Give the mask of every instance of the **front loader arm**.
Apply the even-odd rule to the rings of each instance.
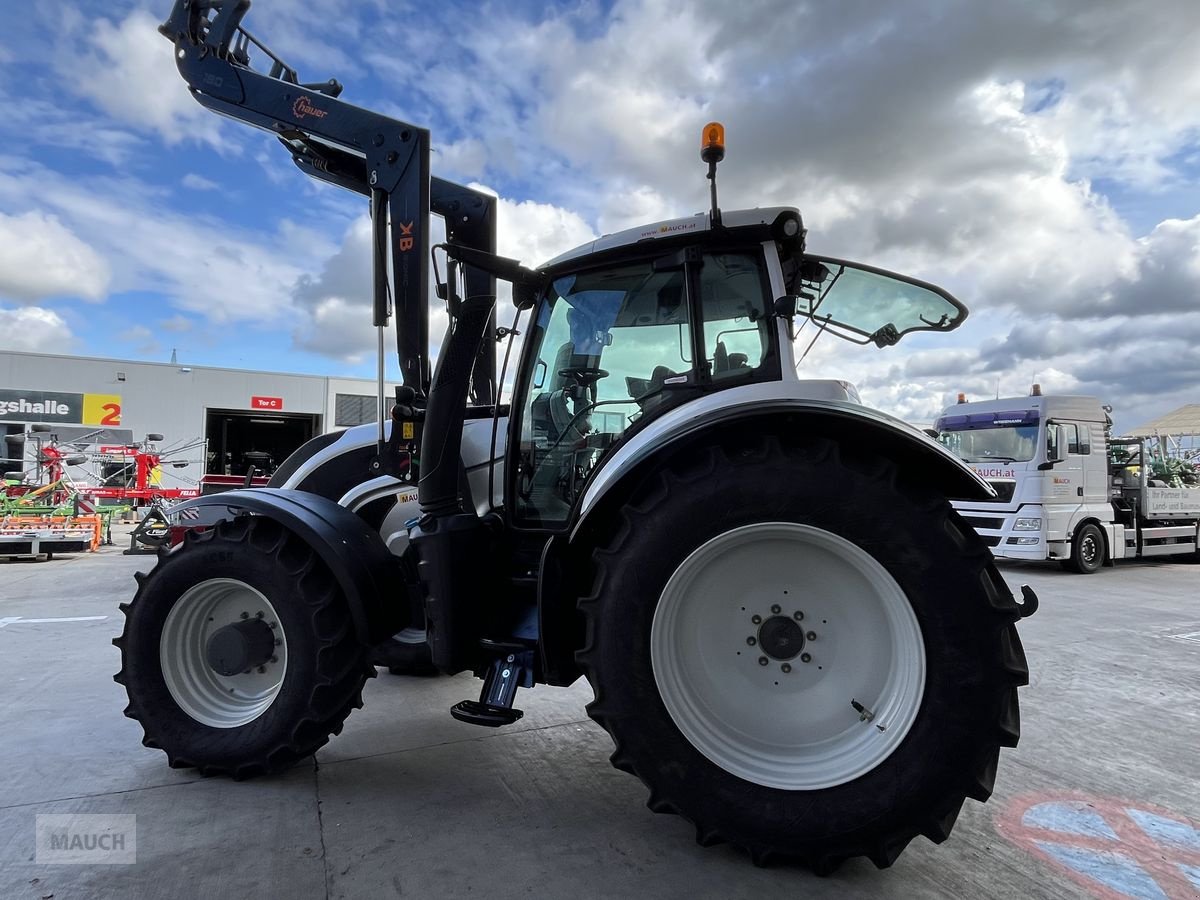
[[[302,172],[370,198],[376,238],[374,325],[385,326],[389,312],[388,255],[391,259],[397,324],[397,348],[403,380],[422,398],[428,393],[429,211],[445,217],[448,241],[494,253],[496,248],[496,199],[488,194],[430,175],[430,131],[341,101],[342,85],[335,80],[301,84],[296,71],[240,25],[250,6],[249,0],[177,0],[167,20],[158,30],[174,43],[177,66],[196,100],[211,110],[276,134]],[[489,340],[475,363],[476,403],[493,403],[495,375],[494,353]],[[464,276],[466,296],[495,293],[495,279],[486,273],[468,268]],[[259,52],[271,62],[267,73],[251,67],[251,51]]]

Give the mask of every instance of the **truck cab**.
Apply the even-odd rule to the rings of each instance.
[[[1077,536],[1088,523],[1106,533],[1106,544],[1112,540],[1113,511],[1109,499],[1109,479],[1105,435],[1107,412],[1095,397],[1062,395],[1033,395],[1022,398],[1010,398],[957,404],[946,409],[935,424],[940,440],[990,484],[996,496],[985,500],[954,500],[953,505],[999,557],[1030,560],[1071,560]]]
[[[953,500],[954,507],[1000,558],[1057,561],[1070,570],[1089,575],[1115,559],[1195,553],[1200,543],[1200,490],[1183,486],[1173,487],[1152,475],[1155,455],[1143,439],[1123,440],[1110,438],[1109,408],[1092,396],[1042,395],[1036,390],[1029,397],[956,404],[946,409],[935,424],[940,441],[974,469],[996,492],[992,499]]]

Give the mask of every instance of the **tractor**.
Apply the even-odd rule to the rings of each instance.
[[[209,526],[192,529],[143,576],[125,615],[118,675],[147,746],[165,751],[170,765],[241,778],[278,772],[312,754],[341,730],[377,665],[477,675],[481,692],[448,710],[460,722],[496,728],[518,721],[517,690],[589,681],[595,696],[587,711],[613,739],[612,763],[647,786],[650,808],[689,819],[701,844],[733,843],[760,865],[778,856],[826,873],[854,856],[888,867],[915,836],[945,841],[966,797],[985,802],[993,788],[999,752],[1019,740],[1018,689],[1029,677],[1015,624],[1038,606],[1032,590],[1013,596],[984,544],[946,499],[991,496],[991,488],[947,450],[904,422],[864,406],[848,383],[798,378],[795,348],[803,328],[886,349],[911,332],[953,330],[968,311],[942,288],[873,267],[810,253],[796,208],[719,209],[715,174],[726,148],[721,125],[705,125],[700,149],[713,199],[709,211],[607,235],[534,268],[496,254],[496,197],[430,175],[430,131],[344,102],[338,81],[308,83],[242,26],[249,0],[178,0],[160,31],[173,43],[178,69],[201,105],[273,133],[302,172],[368,197],[373,239],[373,316],[379,352],[378,423],[314,438],[283,463],[268,485],[183,502],[174,513]],[[402,387],[384,398],[384,329],[393,310]],[[432,294],[445,304],[450,324],[431,367],[428,314]],[[516,318],[498,327],[496,279],[510,283]],[[446,241],[431,247],[430,214],[444,218]],[[503,403],[496,386],[512,382],[511,399]]]

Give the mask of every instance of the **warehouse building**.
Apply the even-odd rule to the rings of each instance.
[[[148,434],[163,435],[155,444],[173,464],[163,465],[158,476],[163,487],[196,487],[204,475],[244,477],[251,466],[268,475],[296,448],[315,435],[376,420],[376,385],[372,380],[6,351],[0,351],[0,436],[23,434],[35,422],[57,426],[48,434],[89,454],[89,461],[72,473],[78,479],[103,476],[104,462],[117,447],[143,442]],[[9,473],[23,469],[22,463],[6,456]],[[395,384],[388,384],[389,397],[394,394]],[[190,448],[174,454],[171,448]]]

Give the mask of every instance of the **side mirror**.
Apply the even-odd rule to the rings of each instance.
[[[795,317],[797,313],[797,303],[798,299],[796,295],[786,295],[776,299],[773,306],[774,315],[791,319]]]
[[[46,423],[34,423],[29,426],[29,431],[32,433],[47,433],[53,430],[53,425]]]
[[[535,305],[539,290],[538,286],[534,284],[522,283],[513,283],[513,300],[515,307],[519,310],[531,309]]]
[[[90,458],[84,454],[73,455],[67,456],[64,461],[67,466],[78,466],[86,464]]]
[[[548,366],[543,360],[539,360],[535,367],[533,381],[533,388],[539,390],[543,387],[548,370]]]
[[[157,433],[148,433],[146,436],[146,440],[149,442],[162,442],[164,438],[163,434]]]
[[[1065,458],[1067,443],[1067,437],[1066,428],[1062,425],[1047,423],[1046,462],[1038,466],[1039,470],[1048,470]]]

